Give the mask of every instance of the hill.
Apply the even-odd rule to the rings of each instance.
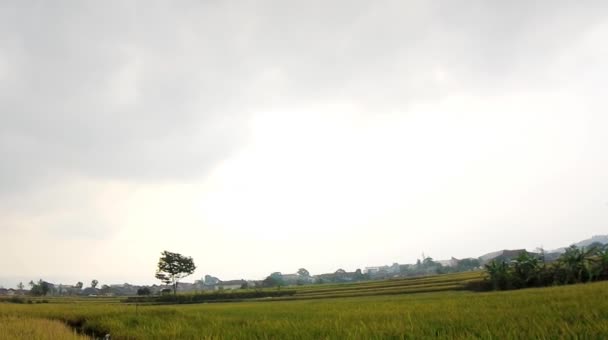
[[[587,247],[592,244],[595,243],[608,244],[608,235],[595,235],[588,239],[583,240],[576,243],[573,244],[579,248],[583,247]],[[564,253],[567,247],[562,247],[557,249],[546,252],[548,253]]]

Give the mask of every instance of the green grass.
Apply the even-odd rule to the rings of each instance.
[[[72,303],[68,301],[51,299],[50,303],[28,305],[0,303],[0,318],[26,317],[36,319],[46,318],[67,322],[101,332],[110,332],[114,339],[212,339],[229,338],[280,339],[415,339],[437,337],[456,339],[482,338],[487,339],[545,339],[568,338],[593,339],[608,338],[608,281],[589,284],[499,292],[477,293],[465,291],[453,291],[429,293],[281,301],[152,306],[138,306],[115,303],[82,302]]]

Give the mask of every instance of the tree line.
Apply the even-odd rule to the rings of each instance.
[[[25,286],[22,282],[17,283],[18,292],[23,293],[27,293],[34,296],[44,296],[50,294],[56,295],[73,294],[79,294],[83,292],[84,283],[78,282],[74,285],[68,286],[60,284],[61,285],[56,285],[48,282],[40,278],[37,282],[32,280],[28,284],[30,288],[28,292],[24,290]],[[102,293],[109,290],[110,286],[104,285],[100,291],[96,288],[100,282],[95,279],[91,281],[90,287],[94,293],[98,291]]]
[[[608,245],[594,244],[586,248],[573,245],[567,248],[556,261],[549,262],[545,261],[544,250],[539,254],[529,253],[525,251],[520,253],[516,258],[510,261],[496,259],[485,265],[485,269],[489,276],[489,281],[494,290],[502,290],[570,284],[603,280],[608,280]]]

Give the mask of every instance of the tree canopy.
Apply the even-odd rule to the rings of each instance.
[[[304,268],[300,268],[297,273],[299,276],[306,277],[310,277],[310,275],[309,271]]]
[[[192,258],[184,256],[180,254],[167,251],[163,251],[159,260],[155,277],[164,283],[172,286],[174,294],[175,296],[179,284],[179,280],[194,273],[196,267]]]
[[[43,296],[50,292],[50,284],[47,282],[41,279],[36,283],[32,281],[31,280],[29,284],[31,288],[30,293],[30,294],[36,296]]]

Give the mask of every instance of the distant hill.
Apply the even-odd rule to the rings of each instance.
[[[525,251],[525,249],[511,250],[505,250],[507,249],[493,252],[483,255],[479,257],[480,262],[482,265],[486,264],[492,260],[497,259],[510,260],[516,257],[520,252]],[[608,235],[597,235],[587,239],[583,240],[573,244],[580,248],[583,247],[587,247],[594,243],[608,244]],[[567,247],[562,247],[557,249],[548,251],[545,252],[545,260],[550,261],[556,260],[562,253],[564,253]],[[535,254],[534,252],[529,254]]]
[[[578,247],[586,247],[594,243],[608,244],[608,235],[595,235],[588,239],[583,240],[577,243],[573,243]],[[564,253],[567,247],[562,247],[557,249],[549,251],[547,252],[549,253]]]

